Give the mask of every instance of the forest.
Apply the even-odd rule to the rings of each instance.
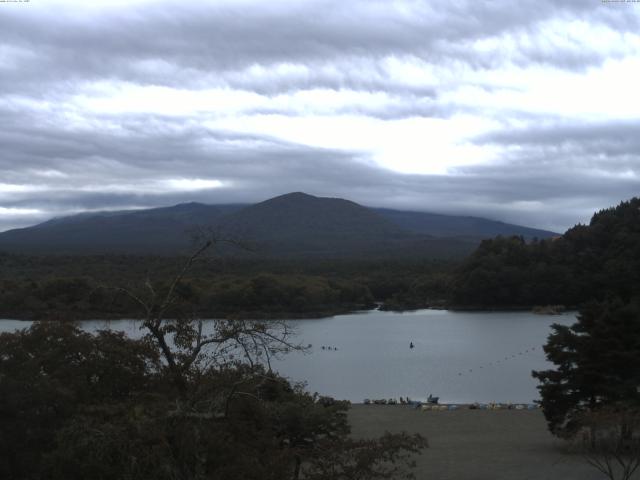
[[[344,260],[258,260],[207,258],[193,267],[179,288],[183,303],[188,303],[199,316],[205,318],[221,317],[264,318],[319,317],[339,313],[372,308],[379,302],[387,308],[416,308],[444,305],[453,262],[441,260],[426,260],[414,262],[396,260],[368,261]],[[4,254],[0,256],[0,317],[23,319],[48,319],[131,318],[138,314],[137,306],[118,289],[124,286],[134,288],[150,281],[160,288],[170,280],[183,257],[105,255],[101,256],[35,256]]]
[[[476,251],[456,269],[451,285],[450,296],[451,305],[482,308],[529,307],[537,305],[564,305],[570,308],[575,308],[588,300],[603,300],[610,297],[619,297],[627,301],[640,291],[640,199],[634,198],[617,206],[596,212],[588,225],[577,225],[566,232],[563,236],[552,239],[528,242],[519,237],[499,237],[483,241]]]

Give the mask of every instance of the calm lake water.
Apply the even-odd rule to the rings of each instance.
[[[549,368],[542,349],[553,323],[572,324],[575,320],[575,313],[553,316],[536,315],[528,312],[456,312],[441,310],[421,310],[404,313],[370,311],[310,320],[292,320],[300,343],[313,345],[308,353],[292,353],[273,363],[275,370],[295,381],[307,381],[309,391],[358,402],[366,398],[410,397],[424,400],[429,393],[440,396],[441,402],[461,403],[493,401],[523,403],[539,398],[531,371]],[[82,322],[82,327],[88,331],[109,328],[125,331],[134,336],[139,336],[138,323],[130,320]],[[0,332],[27,327],[29,322],[0,319]]]

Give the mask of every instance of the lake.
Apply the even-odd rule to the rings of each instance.
[[[531,371],[549,368],[542,349],[553,323],[568,325],[575,321],[575,312],[554,316],[535,315],[529,312],[457,312],[442,310],[421,310],[412,312],[367,311],[319,319],[291,320],[301,344],[313,344],[308,353],[294,352],[273,363],[274,369],[294,381],[307,381],[309,391],[358,402],[366,398],[410,397],[424,400],[429,393],[440,396],[441,402],[459,403],[482,402],[500,402],[527,403],[539,397]],[[80,322],[87,331],[109,328],[125,331],[134,336],[139,336],[138,323],[130,320]],[[29,322],[0,319],[0,331],[11,331],[28,326]]]

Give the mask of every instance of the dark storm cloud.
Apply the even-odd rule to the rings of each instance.
[[[591,212],[639,192],[640,133],[637,121],[581,121],[528,112],[518,108],[494,112],[444,96],[449,89],[470,85],[488,93],[507,87],[492,80],[458,76],[458,72],[478,73],[507,66],[547,68],[579,73],[625,55],[625,43],[604,47],[579,36],[580,28],[606,27],[620,35],[640,31],[640,16],[625,6],[586,1],[524,0],[516,3],[495,1],[411,2],[325,0],[314,2],[149,3],[138,6],[89,10],[63,4],[31,2],[23,8],[0,8],[0,230],[30,224],[48,217],[83,210],[160,206],[186,201],[217,203],[247,203],[295,190],[323,196],[338,196],[375,206],[479,215],[559,230],[588,218]],[[386,101],[332,106],[330,113],[389,121],[413,117],[448,119],[458,113],[493,117],[506,128],[471,140],[477,145],[503,148],[496,162],[457,169],[446,176],[397,174],[374,164],[366,151],[316,148],[257,133],[242,133],[205,125],[206,115],[162,115],[146,113],[108,113],[83,107],[76,97],[102,93],[121,86],[164,86],[191,91],[218,88],[254,93],[270,98],[313,89],[381,94]],[[242,114],[304,116],[285,101],[276,105],[246,107]],[[416,81],[411,70],[393,74],[400,64],[432,71],[432,79]],[[180,181],[222,181],[219,188],[180,188]],[[562,33],[566,22],[578,22],[567,42],[549,40]],[[500,115],[527,125],[514,129]]]

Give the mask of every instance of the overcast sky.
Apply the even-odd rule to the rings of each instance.
[[[481,216],[559,231],[588,220],[592,212],[640,194],[640,3],[593,0],[446,1],[332,0],[316,1],[109,1],[73,2],[1,0],[0,5],[0,231],[79,211],[163,206],[194,200],[208,203],[253,202],[292,191],[347,198],[366,205]]]

